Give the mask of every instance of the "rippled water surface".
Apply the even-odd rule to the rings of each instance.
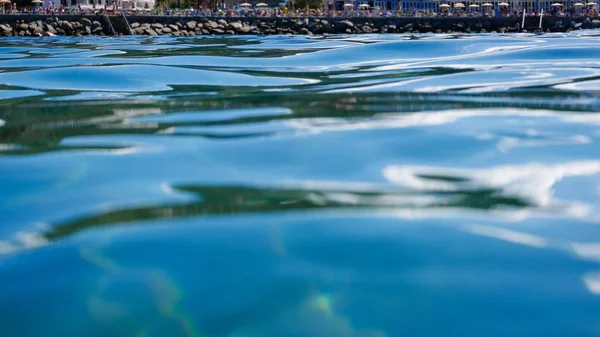
[[[0,39],[0,335],[9,337],[50,336],[288,337],[505,336],[600,336],[600,35],[583,31],[565,35],[385,35],[304,37]]]

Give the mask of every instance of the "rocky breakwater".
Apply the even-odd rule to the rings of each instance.
[[[70,20],[62,20],[57,17],[49,17],[49,18],[34,20],[15,20],[9,23],[0,23],[0,35],[5,36],[29,36],[36,37],[61,35],[64,36],[79,36],[102,35],[109,35],[103,24],[99,21],[86,18],[81,18],[76,21]]]
[[[130,24],[132,35],[149,35],[153,36],[160,35],[185,36],[202,35],[257,35],[298,34],[306,35],[319,34],[350,34],[373,33],[388,33],[405,32],[404,27],[397,27],[389,24],[384,27],[376,26],[372,23],[356,24],[348,20],[340,20],[331,22],[326,19],[257,19],[227,20],[223,19],[215,20],[206,19],[184,20],[172,22],[164,22],[144,23],[134,22]]]
[[[517,18],[355,18],[351,19],[319,18],[235,18],[212,19],[208,18],[178,19],[163,17],[153,18],[151,22],[145,22],[130,20],[131,35],[162,35],[181,36],[204,35],[254,35],[297,34],[307,35],[318,34],[354,34],[377,33],[480,33],[493,32],[504,33],[528,31],[532,32],[538,30],[539,18],[532,17],[526,19],[525,26],[521,28],[521,19]],[[544,18],[544,31],[563,32],[580,29],[600,28],[600,21],[588,18],[568,19],[551,18]]]

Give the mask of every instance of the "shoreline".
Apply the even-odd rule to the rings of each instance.
[[[505,17],[501,18],[489,17],[315,17],[305,18],[283,17],[201,17],[179,16],[71,15],[0,15],[0,36],[107,36],[130,35],[163,36],[226,35],[306,35],[396,33],[489,33],[538,32],[540,17],[526,17],[523,30],[521,26],[523,17]],[[582,29],[600,29],[600,17],[561,17],[547,16],[542,19],[543,32],[565,32]]]

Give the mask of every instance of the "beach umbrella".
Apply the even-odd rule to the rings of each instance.
[[[473,8],[479,8],[479,5],[475,4],[472,4],[468,7]]]
[[[508,3],[502,2],[497,5],[502,6],[508,7],[510,5]]]
[[[360,5],[359,6],[359,7],[363,8],[367,8],[371,7],[367,4],[362,4]]]
[[[554,3],[550,5],[553,7],[560,7],[564,6],[560,3]]]
[[[346,8],[352,8],[355,6],[352,4],[344,4],[343,7]]]
[[[465,5],[462,3],[455,3],[454,6],[456,8],[465,8]]]
[[[481,5],[484,7],[493,7],[493,4],[491,3],[485,3]]]
[[[452,7],[450,5],[446,4],[440,4],[439,7],[442,8],[447,8]]]
[[[256,7],[268,7],[268,4],[264,3],[260,3],[256,4]]]
[[[585,5],[582,3],[576,3],[574,4],[573,5],[573,6],[578,7],[582,7]]]
[[[251,4],[249,3],[243,3],[238,6],[242,7],[251,7]]]
[[[598,4],[594,2],[588,2],[587,5],[590,6],[595,6]]]
[[[4,10],[6,4],[11,4],[11,0],[0,0],[0,5],[1,3]]]
[[[31,3],[34,4],[43,4],[43,0],[32,0]]]

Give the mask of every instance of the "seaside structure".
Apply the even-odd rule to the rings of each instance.
[[[112,8],[116,4],[119,8],[124,9],[151,10],[155,7],[155,0],[42,0],[41,6],[45,8],[53,6],[58,9],[61,6],[75,8],[81,7],[83,9],[93,9],[95,5],[97,9],[108,7]]]

